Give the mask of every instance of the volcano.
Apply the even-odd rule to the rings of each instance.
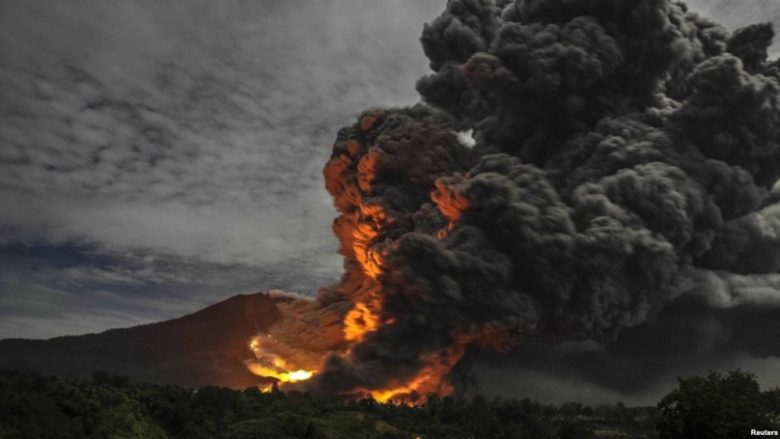
[[[780,60],[769,58],[775,29],[767,22],[730,31],[675,0],[449,0],[443,13],[423,28],[420,40],[432,72],[416,81],[419,102],[406,108],[370,108],[338,131],[322,177],[337,213],[332,227],[344,265],[339,282],[319,288],[316,298],[242,297],[178,320],[95,335],[38,342],[10,341],[0,345],[1,365],[75,375],[101,369],[145,380],[241,387],[265,380],[279,380],[281,389],[340,396],[370,395],[379,401],[417,402],[431,396],[465,395],[471,390],[474,367],[487,358],[509,368],[537,363],[542,371],[573,363],[563,376],[597,377],[612,389],[627,391],[652,387],[655,370],[674,375],[688,367],[705,367],[727,358],[779,359],[780,309]],[[535,344],[556,351],[550,355],[520,354]],[[584,355],[572,354],[572,346],[590,346]],[[629,373],[620,378],[606,366]]]
[[[280,318],[279,305],[291,301],[290,297],[264,292],[235,296],[191,314],[175,319],[127,328],[109,330],[102,333],[60,337],[44,340],[8,339],[0,341],[0,368],[36,372],[49,375],[84,378],[100,371],[126,376],[136,380],[198,387],[212,385],[240,388],[257,385],[261,379],[248,371],[243,362],[253,355],[246,341],[253,335],[262,332]]]

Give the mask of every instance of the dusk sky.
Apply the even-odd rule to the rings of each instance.
[[[418,39],[423,23],[431,20],[445,7],[443,0],[230,1],[129,1],[8,1],[0,3],[0,266],[0,337],[41,338],[98,331],[177,317],[239,293],[281,289],[312,296],[320,286],[337,280],[342,264],[329,226],[336,212],[323,186],[322,171],[338,129],[372,106],[406,105],[418,100],[414,81],[428,70]],[[727,1],[688,1],[696,9],[732,28],[757,21],[780,20],[780,3],[773,0]]]

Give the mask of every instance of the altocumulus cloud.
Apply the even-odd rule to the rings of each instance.
[[[0,3],[0,219],[0,337],[39,337],[91,331],[172,317],[239,292],[280,288],[312,294],[317,287],[335,279],[341,265],[329,227],[335,214],[322,183],[321,169],[328,157],[336,129],[371,104],[404,105],[418,100],[413,84],[428,68],[417,39],[424,23],[437,15],[445,2],[435,0],[211,1],[92,1],[49,2],[19,0]],[[780,13],[773,2],[754,0],[736,5],[701,0],[690,4],[734,27]]]
[[[0,336],[43,336],[92,330],[174,316],[238,292],[275,288],[295,289],[307,294],[336,277],[340,263],[329,227],[334,214],[320,177],[336,127],[358,114],[368,102],[402,105],[416,100],[412,86],[426,66],[416,40],[424,20],[435,15],[439,2],[360,2],[333,0],[315,3],[299,1],[225,2],[3,2],[0,17],[0,115],[0,205],[0,236],[5,262],[0,272]],[[66,258],[65,266],[52,260]]]

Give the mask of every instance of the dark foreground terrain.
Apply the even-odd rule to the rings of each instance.
[[[686,379],[656,407],[629,408],[620,403],[593,407],[571,402],[554,407],[529,400],[487,400],[481,397],[466,399],[432,397],[427,404],[420,406],[380,404],[371,399],[347,400],[281,392],[261,393],[254,387],[242,391],[218,387],[204,387],[196,390],[182,386],[134,383],[123,377],[97,373],[89,380],[76,380],[5,371],[0,373],[0,438],[276,438],[587,438],[606,437],[619,438],[733,438],[749,436],[750,428],[773,428],[780,414],[780,394],[777,390],[761,392],[752,375],[738,371],[725,375],[714,374]]]

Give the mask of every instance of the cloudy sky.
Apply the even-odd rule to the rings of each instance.
[[[341,265],[329,227],[334,213],[320,174],[337,130],[368,107],[415,103],[414,81],[428,69],[418,39],[422,26],[443,8],[445,0],[338,0],[118,1],[64,1],[14,0],[0,2],[0,277],[0,337],[36,338],[90,332],[172,318],[239,293],[279,288],[313,296],[317,287],[337,279]],[[780,2],[773,0],[698,0],[689,4],[733,28],[753,21],[780,20]]]

